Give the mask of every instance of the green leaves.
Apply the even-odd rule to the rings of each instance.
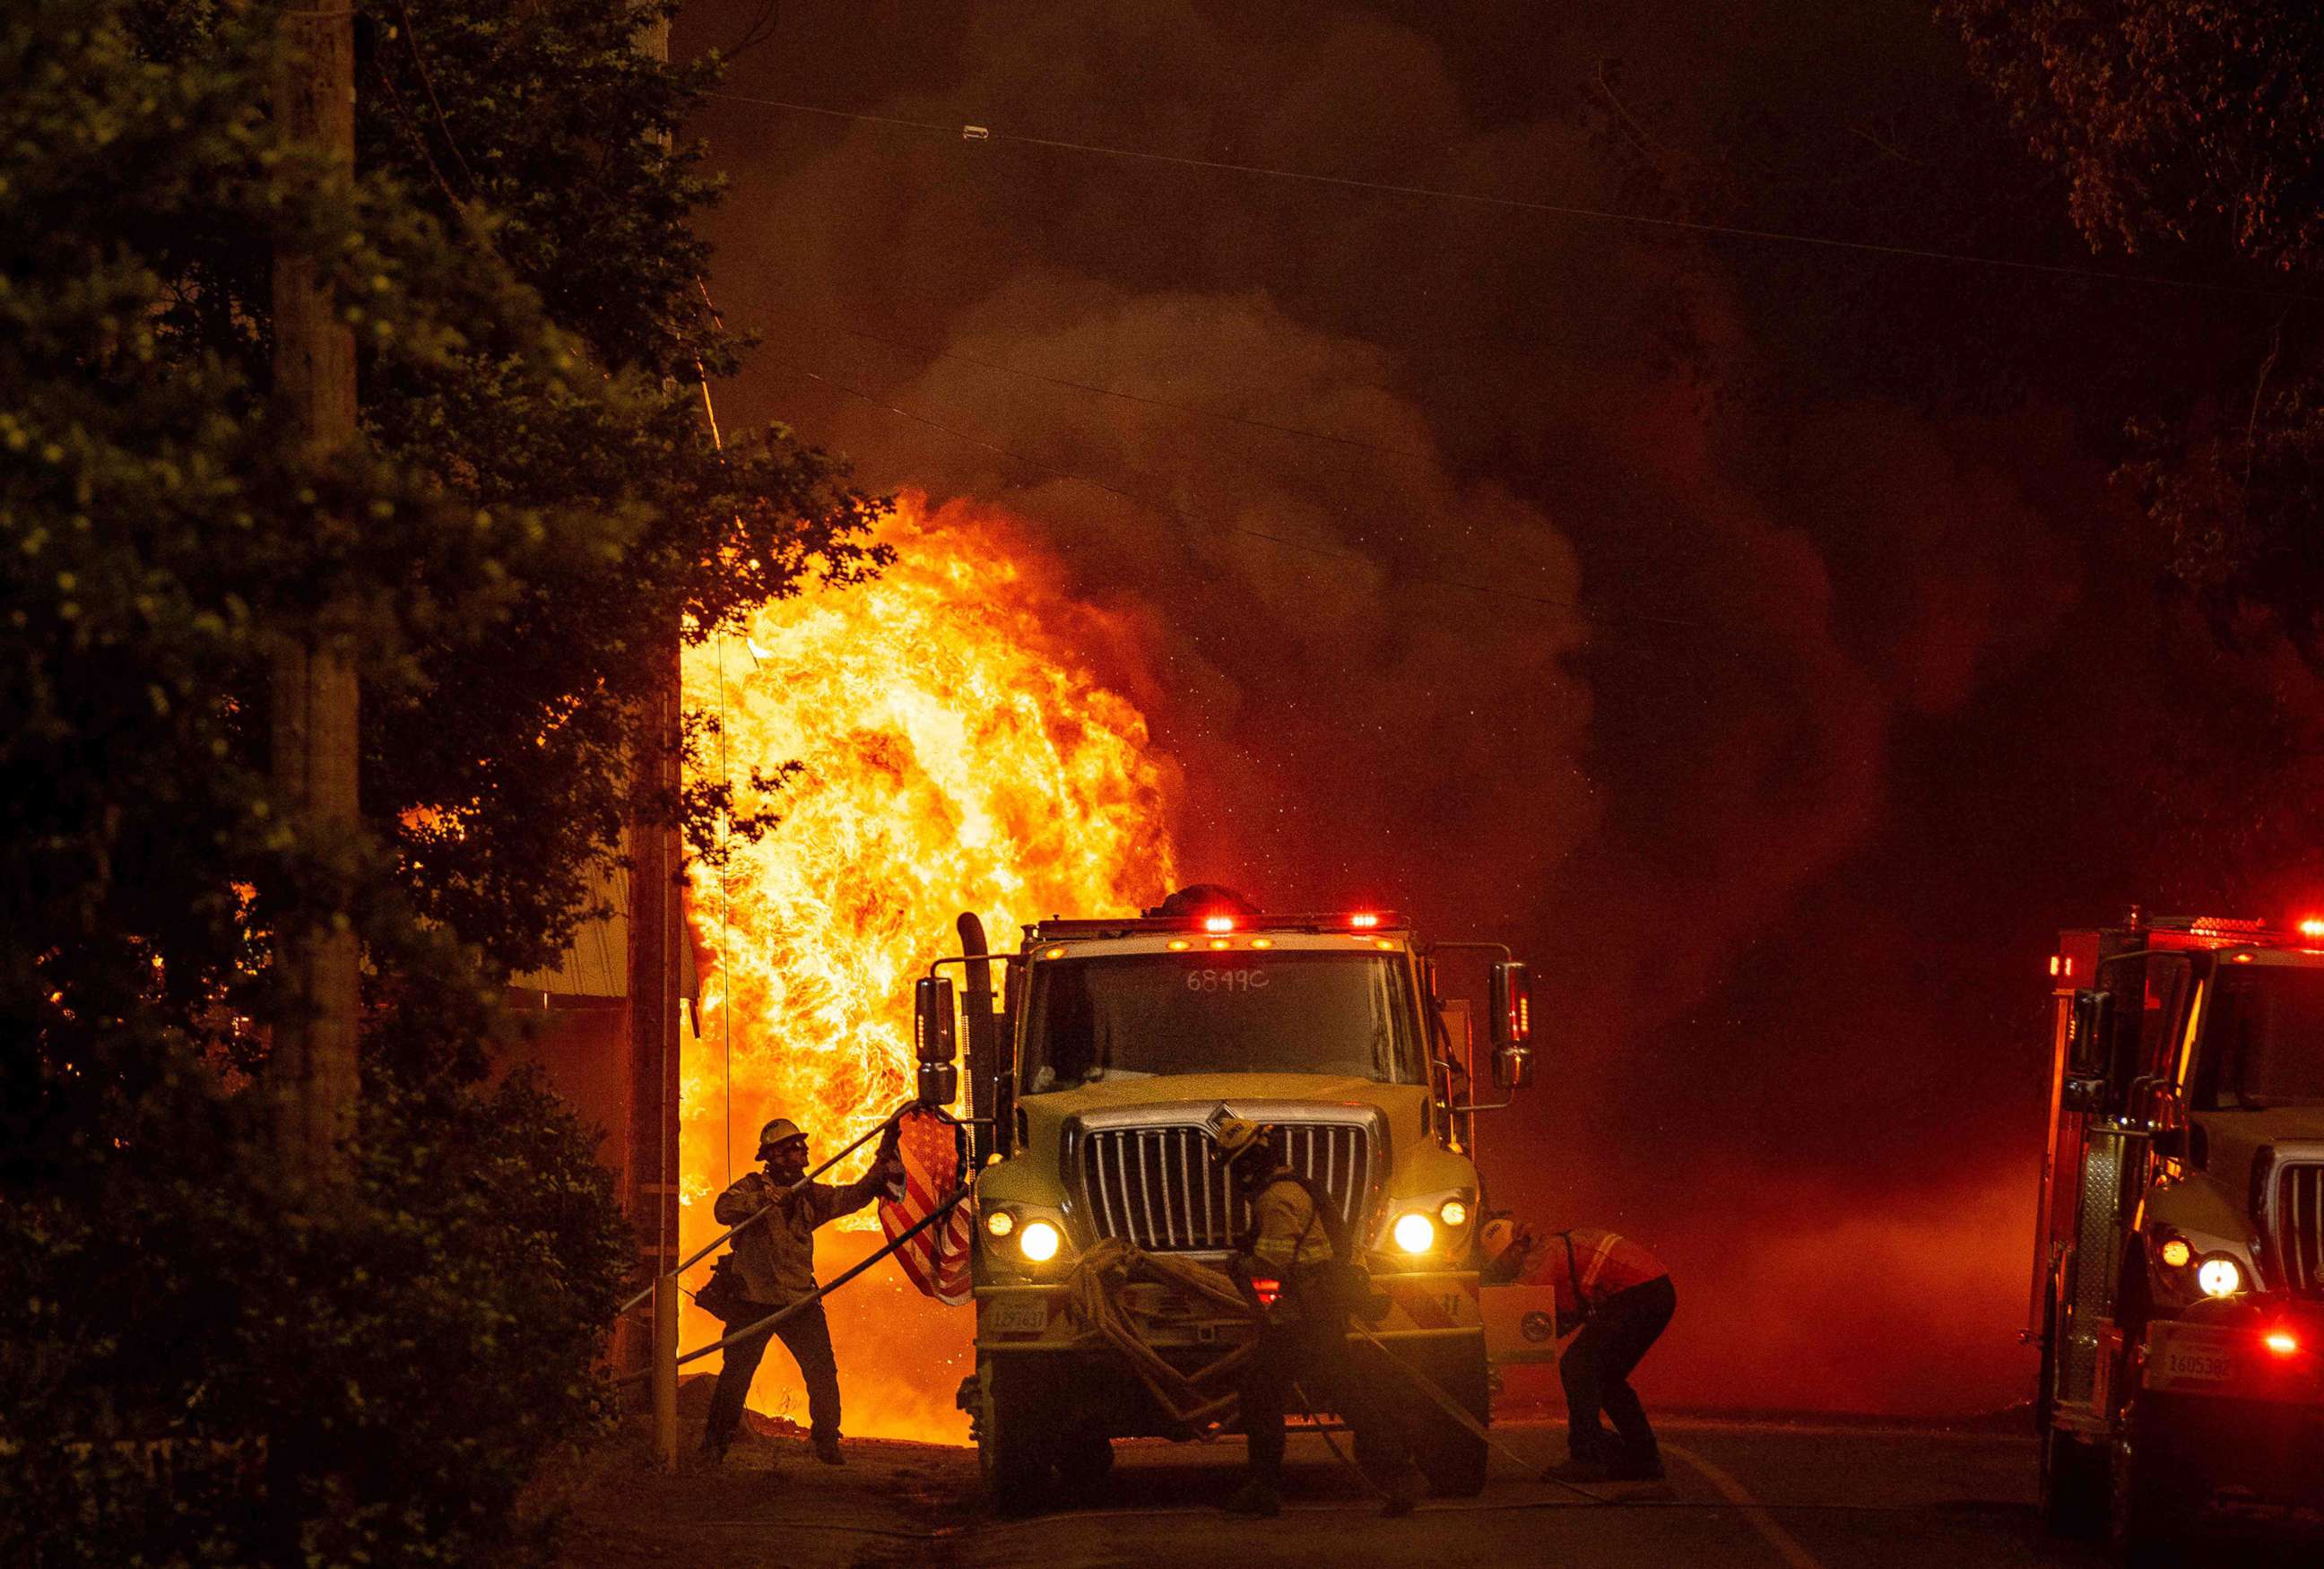
[[[0,1530],[55,1528],[30,1556],[235,1562],[289,1554],[276,1528],[332,1561],[475,1562],[542,1447],[587,1431],[602,1409],[591,1361],[629,1260],[588,1136],[529,1084],[482,1092],[505,975],[544,960],[568,933],[636,809],[707,827],[732,802],[709,794],[635,800],[639,700],[687,623],[699,635],[816,574],[844,581],[878,565],[862,533],[878,510],[834,460],[774,431],[717,453],[700,422],[696,374],[729,369],[742,349],[702,301],[703,246],[687,222],[715,190],[674,134],[707,73],[639,57],[631,0],[395,0],[359,7],[358,163],[352,176],[281,143],[266,117],[273,12],[205,0],[21,0],[0,17],[0,1437],[45,1445],[34,1495],[0,1500]],[[363,1191],[343,1214],[286,1227],[249,1168],[273,995],[268,937],[292,911],[355,928],[366,960]],[[319,832],[271,779],[268,660],[285,638],[350,648],[363,673],[363,826]],[[272,272],[278,246],[317,258],[358,346],[362,439],[322,455],[286,441],[271,404]],[[150,1428],[189,1439],[209,1459],[161,1493],[133,1464],[101,1477],[119,1534],[73,1543],[88,1476],[56,1439]],[[248,1507],[255,1482],[272,1490],[290,1526]],[[254,1476],[253,1454],[297,1458]]]

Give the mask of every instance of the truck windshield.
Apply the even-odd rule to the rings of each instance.
[[[1106,1080],[1206,1073],[1279,1072],[1354,1076],[1386,1082],[1419,1082],[1419,1056],[1407,968],[1399,956],[1294,950],[1141,954],[1045,962],[1035,966],[1027,1029],[1024,1084],[1033,1094]]]
[[[2324,1104],[2324,968],[2278,964],[2241,966],[2221,964],[2208,1029],[2209,1094],[2203,1097],[2210,1105],[2231,1108]]]

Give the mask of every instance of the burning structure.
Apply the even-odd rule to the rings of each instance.
[[[690,650],[684,672],[688,708],[716,721],[700,765],[735,789],[737,813],[771,812],[780,822],[693,868],[689,900],[702,972],[699,1029],[681,1057],[681,1246],[689,1252],[717,1232],[708,1201],[751,1161],[756,1131],[768,1117],[791,1116],[822,1151],[835,1149],[875,1123],[912,1093],[911,981],[938,952],[957,911],[974,909],[997,931],[1059,909],[1133,912],[1173,886],[1174,769],[1153,750],[1144,716],[1093,669],[1084,649],[1123,642],[1120,629],[1063,592],[1043,553],[999,511],[906,495],[884,529],[899,558],[874,583],[767,605],[743,631]],[[936,1355],[849,1357],[851,1343],[941,1335],[947,1352],[965,1346],[965,1326],[881,1271],[835,1306],[834,1324],[853,1403],[851,1431],[959,1436],[951,1360]],[[870,1211],[826,1234],[825,1247],[860,1257],[875,1244]],[[717,1338],[713,1319],[689,1313],[687,1344]],[[771,1394],[785,1370],[770,1368],[761,1385]]]

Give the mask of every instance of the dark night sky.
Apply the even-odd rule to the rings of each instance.
[[[2082,409],[2051,388],[1941,403],[1896,381],[1986,308],[2104,337],[2179,309],[2165,291],[2050,283],[1939,263],[1735,241],[1682,246],[1646,228],[921,131],[722,100],[696,124],[733,189],[713,226],[717,303],[766,343],[720,404],[726,420],[781,420],[854,458],[866,483],[998,501],[1032,522],[1085,598],[1129,618],[1141,647],[1106,673],[1145,705],[1188,780],[1187,866],[1281,906],[1391,896],[1442,935],[1503,935],[1540,962],[1553,1071],[1485,1142],[1491,1181],[1530,1213],[1632,1231],[1674,1265],[1683,1306],[1648,1392],[1717,1403],[1953,1409],[2014,1399],[2043,1084],[2044,962],[2052,931],[2140,897],[2172,906],[2228,887],[2176,863],[2144,771],[2156,752],[2256,690],[2319,711],[2305,671],[2247,669],[2211,655],[2133,558]],[[726,92],[1028,137],[1601,208],[1636,204],[1593,133],[1600,61],[1649,162],[1715,158],[1757,115],[1797,133],[1773,149],[1879,145],[1932,181],[1928,144],[1890,149],[1973,97],[1947,35],[1914,4],[1222,5],[781,0],[770,38],[735,64]],[[1981,252],[1998,241],[1853,196],[1803,205],[1829,168],[1760,166],[1773,226]],[[680,18],[679,54],[733,39],[758,0],[716,0]],[[1683,308],[1702,356],[1682,370],[1663,351]],[[1865,300],[1926,286],[1937,307],[1895,316]],[[2061,214],[2043,259],[2077,254]],[[1058,382],[1214,411],[1209,419]]]

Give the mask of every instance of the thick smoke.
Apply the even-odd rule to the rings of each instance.
[[[717,227],[719,303],[768,346],[724,401],[733,417],[782,420],[853,457],[868,482],[995,502],[1028,521],[1079,595],[1138,631],[1095,658],[1186,774],[1183,862],[1278,906],[1393,899],[1441,935],[1505,937],[1542,965],[1548,1083],[1485,1133],[1489,1182],[1529,1217],[1631,1231],[1674,1266],[1683,1315],[1646,1376],[1651,1393],[1704,1404],[1932,1411],[2002,1405],[2023,1393],[2022,1311],[2042,1114],[2045,931],[2144,893],[2135,813],[2110,809],[2102,784],[2165,715],[2136,694],[2168,668],[2169,618],[2089,549],[2098,478],[2043,420],[1932,420],[1868,398],[1796,398],[1775,418],[1738,419],[1665,356],[1679,314],[1734,379],[1775,374],[1784,360],[1655,234],[1497,208],[1107,156],[1097,146],[1594,208],[1623,202],[1567,88],[1589,81],[1647,153],[1757,100],[1944,68],[1922,11],[1907,5],[1744,29],[1721,5],[1579,6],[1371,7],[1014,4],[888,9],[822,0],[785,5],[774,41],[737,69],[733,93],[1080,144],[1044,147],[720,101],[699,125],[736,188]],[[707,47],[740,27],[742,4],[690,11],[678,41]]]

